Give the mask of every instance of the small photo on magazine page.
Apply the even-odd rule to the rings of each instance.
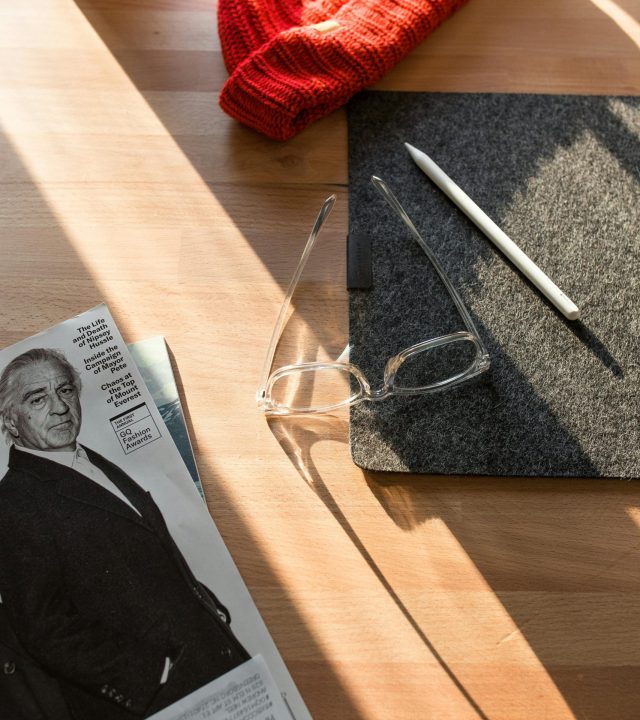
[[[172,367],[166,342],[163,336],[156,336],[127,345],[129,350],[158,409],[166,426],[180,453],[198,490],[204,499],[204,493],[200,479]]]
[[[203,501],[193,455],[164,342],[136,353],[139,368],[104,304],[0,351],[0,608],[0,717],[9,720],[294,720],[311,720],[307,709]],[[154,381],[149,368],[153,354],[164,367]],[[170,431],[161,410],[164,405],[166,418],[182,420]]]

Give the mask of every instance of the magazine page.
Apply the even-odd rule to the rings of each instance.
[[[5,442],[0,442],[0,646],[11,648],[17,661],[12,683],[0,685],[0,693],[7,693],[7,707],[20,707],[17,717],[62,720],[130,720],[134,718],[234,720],[310,720],[310,716],[258,612],[143,379],[106,306],[101,305],[0,352],[0,413]]]
[[[165,338],[161,336],[156,336],[127,345],[129,350],[161,415],[200,494],[204,497],[204,492],[201,483],[178,391],[173,372]]]

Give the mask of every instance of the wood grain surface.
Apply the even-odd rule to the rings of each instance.
[[[347,234],[347,117],[341,109],[284,144],[271,141],[225,117],[216,102],[226,74],[217,37],[215,0],[0,0],[0,218],[2,301],[0,341],[3,347],[105,300],[128,342],[163,333],[170,347],[211,512],[315,720],[634,720],[640,717],[640,486],[636,481],[441,477],[364,473],[349,460],[347,415],[267,422],[255,407],[254,396],[269,338],[286,287],[321,201],[332,191],[339,197],[326,234],[335,239]],[[640,2],[636,0],[472,0],[375,86],[392,90],[640,94]],[[324,307],[304,312],[305,334],[322,345]],[[334,331],[346,330],[345,308]],[[344,295],[336,281],[326,292]]]

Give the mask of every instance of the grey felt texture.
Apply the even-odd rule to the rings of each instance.
[[[385,361],[405,346],[465,327],[423,253],[368,180],[377,174],[390,186],[440,260],[467,305],[491,356],[489,372],[455,388],[426,396],[396,397],[351,408],[350,442],[353,461],[364,469],[442,474],[479,474],[517,476],[639,477],[640,465],[639,408],[640,328],[640,98],[628,97],[368,92],[357,95],[348,105],[350,231],[367,232],[373,245],[373,289],[350,291],[350,360],[361,368],[374,389],[382,386]],[[581,320],[568,322],[540,293],[415,165],[403,146],[405,141],[424,151],[520,246],[581,309]]]

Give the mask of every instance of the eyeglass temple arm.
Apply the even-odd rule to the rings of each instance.
[[[256,399],[260,403],[264,396],[275,352],[282,333],[291,299],[321,228],[331,211],[336,200],[336,196],[334,193],[325,200],[319,212],[309,236],[298,265],[290,282],[271,337],[263,367],[260,384],[256,394]]]
[[[449,292],[457,307],[468,329],[478,340],[484,350],[484,345],[472,319],[458,292],[449,279],[438,259],[422,237],[418,231],[410,218],[394,194],[382,179],[376,176],[372,176],[371,181],[376,188],[403,221],[410,231],[431,262]]]

